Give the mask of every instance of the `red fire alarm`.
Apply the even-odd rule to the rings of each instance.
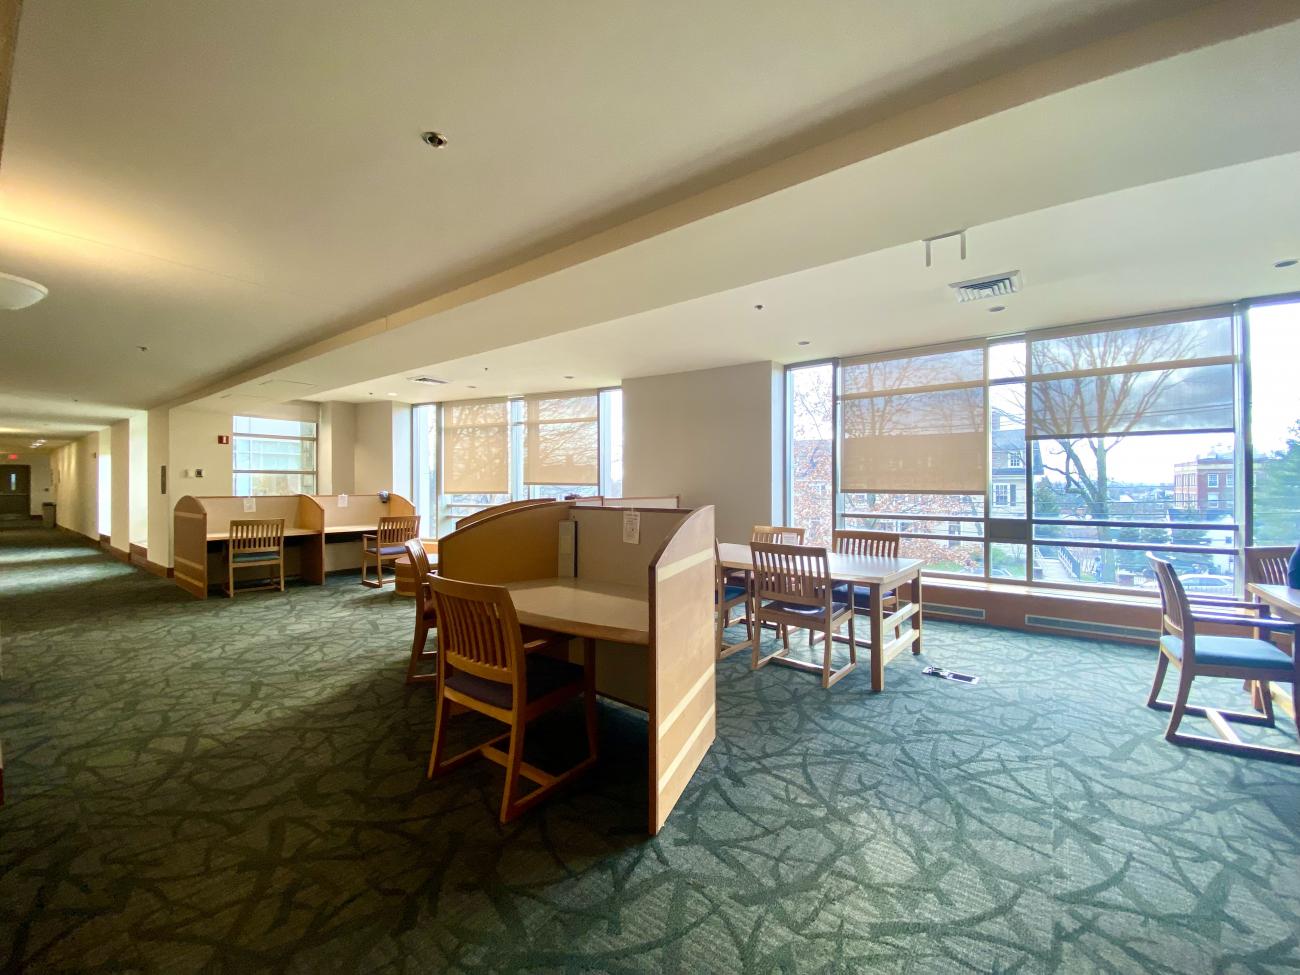
[[[222,445],[226,445],[230,443],[230,435],[218,435],[217,439],[218,443]]]
[[[19,460],[19,455],[15,453],[11,453],[7,455],[9,460]]]

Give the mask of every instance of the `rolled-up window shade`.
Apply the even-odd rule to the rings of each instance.
[[[509,493],[509,442],[508,405],[505,399],[484,400],[443,403],[443,493],[450,494]]]
[[[841,368],[841,426],[840,487],[845,492],[943,492],[981,494],[987,491],[986,403],[984,349],[978,346],[895,357],[865,357],[843,361]]]
[[[1029,336],[1030,438],[1066,439],[1182,431],[1227,432],[1234,428],[1235,357],[1230,309],[1174,320],[1132,322],[1108,327]]]
[[[599,456],[598,395],[594,392],[537,394],[525,397],[526,415],[524,482],[531,485],[596,485],[599,481]]]

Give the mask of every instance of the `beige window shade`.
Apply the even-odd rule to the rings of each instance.
[[[505,399],[451,402],[443,404],[443,492],[447,494],[509,493],[509,442],[508,405]]]
[[[599,481],[599,451],[598,396],[596,392],[537,394],[525,397],[525,449],[524,482],[531,485],[596,485]]]
[[[1215,313],[1200,312],[1198,318],[1135,323],[1029,336],[1030,438],[1070,439],[1164,432],[1227,432],[1234,428],[1235,357],[1230,309]]]
[[[841,364],[841,427],[840,486],[846,492],[942,492],[982,494],[987,490],[986,400],[984,350],[982,345],[907,356],[848,359]]]

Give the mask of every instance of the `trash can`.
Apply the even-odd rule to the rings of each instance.
[[[44,526],[50,528],[56,527],[56,504],[52,502],[44,502],[42,505],[42,521]]]

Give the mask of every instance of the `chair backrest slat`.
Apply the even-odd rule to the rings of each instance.
[[[1155,570],[1162,603],[1162,634],[1168,634],[1183,639],[1183,657],[1185,661],[1194,659],[1195,629],[1190,610],[1190,605],[1183,587],[1171,563],[1148,553],[1147,557]]]
[[[1287,585],[1288,562],[1293,549],[1285,546],[1271,546],[1269,547],[1247,547],[1245,551],[1246,557],[1246,582],[1267,585]]]
[[[787,545],[753,542],[751,546],[755,597],[761,600],[772,600],[810,606],[820,606],[829,603],[831,582],[827,552],[825,548],[813,546]]]
[[[519,623],[509,591],[504,588],[457,581],[430,574],[426,579],[436,603],[439,629],[439,651],[446,666],[489,680],[519,686],[522,680],[523,647]]]
[[[229,542],[231,554],[267,553],[280,551],[283,545],[284,529],[284,519],[261,519],[257,520],[232,520],[229,524]]]
[[[838,554],[865,557],[898,557],[900,552],[900,537],[897,533],[873,531],[835,529],[833,533],[832,543],[834,551]]]
[[[800,527],[786,526],[757,525],[752,528],[751,541],[766,544],[791,545],[802,545],[805,539],[805,529]]]
[[[427,580],[432,571],[427,552],[421,540],[415,537],[406,541],[405,547],[412,566],[417,616],[425,616],[432,603],[432,594]]]
[[[418,537],[419,529],[419,516],[385,516],[380,519],[377,531],[377,542],[380,547],[402,545],[411,539]]]

